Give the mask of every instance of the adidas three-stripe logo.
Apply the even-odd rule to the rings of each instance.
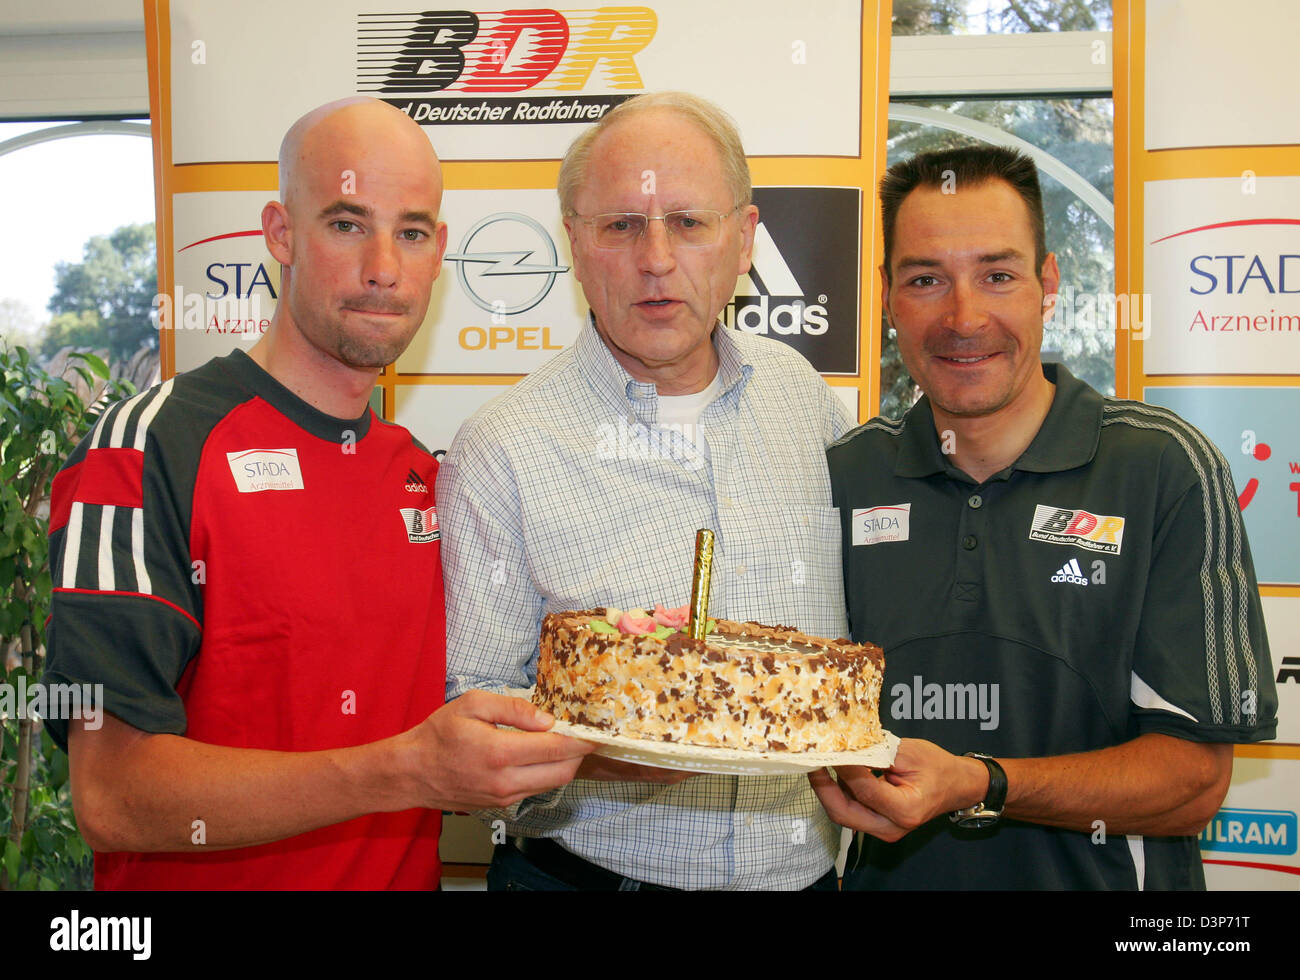
[[[1051,583],[1071,583],[1083,586],[1088,586],[1088,579],[1083,574],[1077,558],[1072,558],[1051,577]]]
[[[72,502],[63,540],[62,573],[55,587],[107,592],[122,591],[151,595],[155,592],[146,560],[143,496],[143,462],[149,427],[173,389],[174,378],[105,409],[90,437],[90,446],[82,463],[82,486],[107,486],[112,492],[99,494],[100,503]]]

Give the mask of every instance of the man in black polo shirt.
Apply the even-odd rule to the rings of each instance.
[[[813,774],[812,782],[831,817],[859,831],[845,878],[849,888],[1205,888],[1196,835],[1218,808],[1231,781],[1232,743],[1272,738],[1277,704],[1258,593],[1228,465],[1207,438],[1166,409],[1103,397],[1059,366],[1039,363],[1043,323],[1051,315],[1060,276],[1054,255],[1046,254],[1040,193],[1033,161],[1007,149],[971,147],[920,156],[892,168],[881,185],[885,240],[883,302],[909,372],[926,394],[901,421],[874,418],[828,449],[834,499],[841,512],[846,591],[853,637],[881,644],[888,657],[881,720],[903,738],[895,765],[881,777],[857,767]]]

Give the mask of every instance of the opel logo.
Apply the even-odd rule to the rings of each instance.
[[[524,214],[509,212],[489,215],[476,223],[461,241],[459,252],[445,256],[445,261],[457,263],[457,277],[464,292],[477,307],[494,314],[517,314],[532,309],[548,295],[559,273],[568,271],[569,267],[558,264],[558,254],[552,237],[539,222]],[[492,247],[518,245],[528,240],[536,241],[537,248],[512,250]],[[539,251],[550,260],[548,264],[530,263],[526,261]],[[512,277],[537,277],[530,282]],[[472,281],[469,268],[476,265]],[[530,289],[532,283],[539,283],[535,290]],[[481,250],[473,251],[476,242]]]

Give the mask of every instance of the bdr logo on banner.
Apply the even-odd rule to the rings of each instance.
[[[655,36],[659,19],[651,8],[626,6],[560,12],[552,9],[527,9],[479,12],[448,10],[403,14],[358,14],[358,35],[362,53],[358,70],[359,90],[411,95],[447,91],[482,94],[519,92],[549,81],[542,89],[554,91],[582,90],[598,65],[602,65],[605,86],[612,89],[640,89],[643,83],[634,58]]]

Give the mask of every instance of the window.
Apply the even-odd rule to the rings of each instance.
[[[0,182],[7,190],[12,231],[0,240],[0,260],[7,273],[0,291],[0,335],[10,342],[52,353],[62,342],[114,349],[115,360],[129,360],[140,345],[157,348],[148,312],[157,289],[153,235],[154,207],[152,156],[148,122],[97,121],[70,124],[43,122],[0,123]]]
[[[1114,282],[1113,190],[1113,107],[1110,74],[1110,0],[1022,0],[1013,4],[996,0],[895,0],[888,158],[889,165],[920,152],[976,141],[1014,146],[1035,157],[1042,179],[1048,250],[1057,253],[1063,280],[1056,314],[1044,332],[1043,359],[1062,361],[1073,373],[1104,393],[1114,393],[1114,333],[1109,318]],[[905,371],[891,330],[882,322],[881,414],[900,417],[919,395]]]

